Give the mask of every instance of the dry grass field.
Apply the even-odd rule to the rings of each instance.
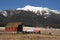
[[[60,40],[60,35],[52,35],[40,34],[0,34],[0,40]]]
[[[42,34],[21,34],[13,33],[15,34],[11,33],[1,33],[2,32],[6,29],[2,28],[0,28],[0,36],[0,40],[60,40],[60,29],[48,29],[42,28],[38,28],[36,29],[40,29],[41,33]],[[49,32],[51,32],[51,35],[49,35]],[[27,27],[26,29],[28,29]]]

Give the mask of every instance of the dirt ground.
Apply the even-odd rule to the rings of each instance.
[[[60,35],[52,35],[40,34],[0,34],[0,40],[60,40]]]

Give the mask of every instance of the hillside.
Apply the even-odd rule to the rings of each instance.
[[[59,18],[60,17],[60,12],[56,10],[52,10],[47,8],[36,7],[36,10],[35,11],[33,10],[32,9],[34,9],[34,7],[28,6],[29,7],[32,8],[31,10],[30,9],[27,9],[27,6],[23,8],[19,8],[15,10],[2,10],[2,11],[0,11],[0,26],[5,26],[6,24],[10,22],[23,22],[24,23],[24,25],[30,25],[30,26],[39,26],[40,27],[42,26],[42,27],[47,27],[48,25],[49,27],[60,28],[59,26],[60,26],[60,18]],[[40,8],[40,9],[37,9],[37,8]],[[31,11],[32,10],[32,11]]]

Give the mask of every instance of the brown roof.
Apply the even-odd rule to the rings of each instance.
[[[18,25],[22,25],[22,23],[20,22],[12,22],[10,23],[9,23],[5,26],[8,27],[18,27]]]

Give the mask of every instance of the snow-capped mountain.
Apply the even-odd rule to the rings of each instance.
[[[27,5],[28,6],[26,6],[23,8],[18,8],[15,10],[22,10],[29,11],[33,12],[38,15],[43,15],[43,12],[45,12],[44,15],[48,15],[46,14],[50,15],[51,13],[49,12],[52,12],[56,14],[60,14],[60,12],[56,10],[52,10],[46,7],[39,7]]]
[[[2,10],[1,9],[0,14],[2,14],[3,16],[7,16],[7,12]]]
[[[37,15],[43,15],[48,17],[49,15],[51,15],[51,13],[54,13],[54,14],[60,14],[60,11],[57,10],[52,10],[46,7],[36,7],[36,6],[30,6],[30,5],[28,5],[22,8],[17,8],[16,10],[32,11],[31,12],[34,12],[35,14],[37,14]],[[13,13],[15,10],[7,10],[10,11],[10,12],[7,12],[6,10],[3,11],[3,10],[0,10],[0,14],[1,14],[6,17],[6,16],[13,15]],[[13,11],[11,12],[11,11]],[[16,13],[16,12],[15,13]]]
[[[60,24],[60,11],[56,10],[52,10],[48,8],[44,7],[39,7],[27,5],[28,6],[26,6],[22,8],[18,8],[14,10],[0,10],[0,22],[3,23],[4,23],[4,25],[9,22],[23,22],[25,26],[26,25],[30,25],[39,26],[47,25],[51,26],[51,25],[55,25],[55,24],[59,26],[55,26],[59,28],[60,28],[60,26],[57,24]],[[3,27],[3,24],[2,25]],[[52,26],[52,27],[53,27],[54,26]]]

